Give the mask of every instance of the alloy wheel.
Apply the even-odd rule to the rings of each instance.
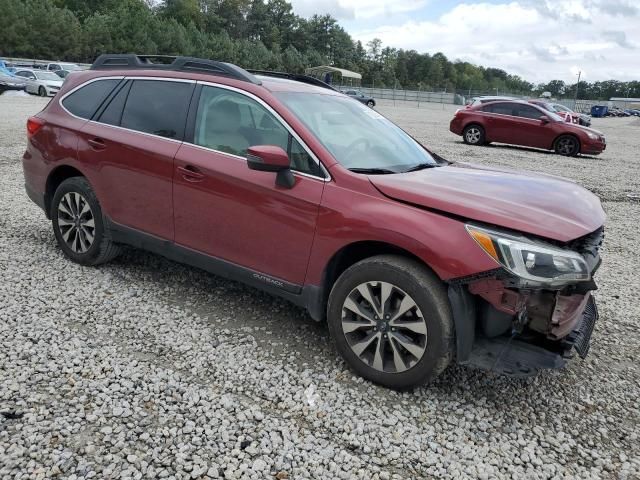
[[[558,140],[557,150],[561,155],[565,155],[570,156],[574,154],[576,146],[575,142],[572,138],[566,137]]]
[[[425,354],[427,343],[427,327],[426,322],[417,304],[410,295],[391,283],[379,281],[369,281],[356,286],[349,294],[343,303],[341,324],[343,333],[352,351],[362,362],[379,371],[389,373],[400,373],[413,367]]]
[[[478,143],[481,137],[481,133],[479,129],[475,127],[473,127],[468,129],[465,135],[466,135],[466,141],[472,144]]]
[[[62,197],[58,205],[57,214],[58,228],[62,238],[68,247],[75,253],[86,253],[91,247],[95,238],[95,221],[93,213],[89,204],[82,194],[75,192],[69,192]]]

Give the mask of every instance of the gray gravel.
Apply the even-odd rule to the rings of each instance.
[[[566,371],[544,373],[531,380],[513,380],[454,366],[431,386],[400,394],[355,378],[329,345],[326,327],[315,323],[300,309],[252,289],[132,248],[115,261],[97,269],[78,266],[64,259],[44,215],[24,194],[20,158],[25,145],[25,119],[46,104],[40,98],[1,96],[0,105],[0,389],[0,479],[91,478],[233,478],[324,479],[474,478],[640,479],[640,371],[638,367],[640,314],[639,234],[640,203],[626,195],[640,192],[640,120],[604,119],[593,122],[608,135],[609,148],[601,157],[568,159],[520,148],[466,146],[447,129],[454,109],[433,104],[421,109],[385,104],[378,108],[446,158],[548,172],[575,179],[600,194],[609,217],[597,298],[601,312],[589,358],[573,362]]]

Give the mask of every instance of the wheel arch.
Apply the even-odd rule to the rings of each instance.
[[[479,121],[476,119],[472,119],[474,120],[471,120],[467,123],[463,125],[462,130],[462,136],[464,140],[464,138],[466,129],[475,126],[481,129],[485,139],[486,142],[487,138],[487,130],[483,124]]]
[[[555,150],[558,140],[563,137],[571,137],[575,139],[578,143],[578,152],[576,153],[580,153],[582,149],[582,142],[578,135],[574,133],[570,132],[565,132],[558,134],[554,139],[550,149]]]
[[[74,167],[69,165],[60,165],[51,171],[48,176],[46,181],[44,201],[45,203],[45,213],[48,219],[50,219],[50,215],[51,203],[56,190],[61,183],[65,180],[72,177],[87,177],[81,171]]]
[[[377,255],[392,254],[415,260],[430,270],[434,270],[418,256],[405,248],[387,242],[374,240],[363,240],[353,242],[343,246],[333,254],[325,266],[322,276],[322,281],[320,287],[309,286],[305,287],[313,300],[309,302],[307,308],[312,317],[318,321],[324,321],[326,317],[327,301],[333,286],[342,273],[357,262]]]

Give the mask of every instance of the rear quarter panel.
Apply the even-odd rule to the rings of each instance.
[[[76,132],[86,122],[60,112],[60,107],[52,104],[36,115],[46,123],[28,140],[26,151],[23,157],[23,167],[26,183],[33,191],[41,194],[45,194],[47,178],[54,169],[61,165],[68,165],[82,171],[77,161],[77,151],[78,139]],[[57,97],[50,103],[57,102]]]

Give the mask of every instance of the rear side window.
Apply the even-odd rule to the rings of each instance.
[[[100,115],[98,122],[119,126],[120,124],[123,112],[131,84],[130,82],[127,82],[113,97],[109,102],[107,106]]]
[[[515,116],[532,119],[538,119],[544,114],[533,107],[525,105],[519,105],[515,107],[514,112]]]
[[[135,80],[130,89],[119,126],[134,130],[174,139],[183,139],[187,113],[194,84],[183,82],[149,80]]]
[[[513,105],[505,103],[496,104],[488,105],[481,109],[485,112],[498,114],[505,115],[513,115]]]
[[[80,88],[66,97],[61,103],[69,112],[78,117],[86,119],[90,119],[103,101],[113,89],[120,81],[119,79],[106,79],[92,82]]]

